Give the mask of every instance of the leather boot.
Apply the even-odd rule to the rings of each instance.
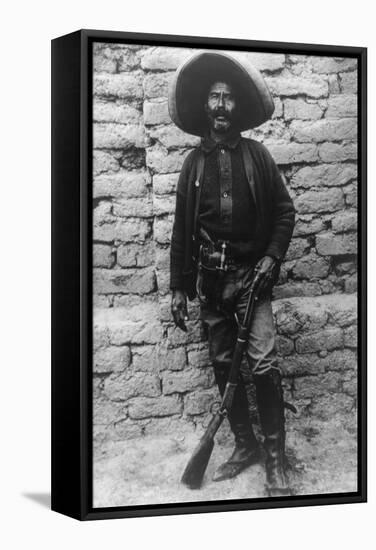
[[[238,385],[235,392],[233,404],[228,416],[231,429],[235,437],[235,447],[229,459],[218,468],[213,477],[213,481],[221,481],[235,477],[239,474],[246,468],[259,461],[260,455],[258,442],[254,434],[248,411],[248,401],[242,376],[240,374]],[[215,369],[215,376],[221,395],[223,395],[227,380],[227,373],[222,369]]]
[[[265,438],[264,443],[266,454],[266,489],[269,497],[276,497],[289,496],[292,494],[286,474],[285,441],[285,424],[283,392],[281,382],[281,376],[278,370],[272,368],[268,373],[254,376],[258,408],[261,426]]]

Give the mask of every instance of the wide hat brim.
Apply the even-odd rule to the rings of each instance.
[[[204,107],[210,85],[217,81],[225,81],[232,85],[235,93],[237,114],[237,130],[244,131],[259,126],[272,116],[274,109],[274,103],[268,88],[260,72],[244,60],[240,60],[226,53],[214,51],[206,52],[195,53],[178,68],[170,85],[169,94],[169,114],[174,123],[185,132],[198,136],[204,136],[207,132],[207,117]]]

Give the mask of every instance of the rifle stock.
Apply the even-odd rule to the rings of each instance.
[[[181,482],[191,489],[200,489],[204,475],[214,447],[214,437],[219,428],[222,423],[224,416],[218,411],[212,418],[205,432],[193,453],[184,471]]]
[[[193,453],[184,471],[181,482],[192,489],[197,489],[201,487],[202,481],[214,447],[214,437],[231,407],[237,384],[238,375],[242,359],[245,349],[251,324],[255,304],[262,286],[262,278],[256,275],[253,281],[243,323],[239,328],[230,371],[226,387],[219,410],[214,414],[205,432]]]

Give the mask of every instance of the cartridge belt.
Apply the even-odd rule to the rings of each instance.
[[[229,251],[229,241],[223,240],[218,240],[214,242],[210,242],[204,241],[200,243],[199,260],[199,266],[206,270],[224,272],[236,270],[237,268],[245,263],[235,259]]]

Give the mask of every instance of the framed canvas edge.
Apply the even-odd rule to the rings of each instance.
[[[66,514],[81,520],[87,520],[202,513],[211,512],[356,503],[367,502],[367,365],[366,354],[367,337],[366,333],[367,313],[367,259],[366,255],[367,237],[366,207],[367,199],[367,47],[356,47],[231,39],[89,30],[80,30],[81,49],[80,102],[80,287],[80,323],[81,327],[80,350],[80,416],[79,420],[80,440],[79,458],[80,470],[80,493],[79,514]],[[358,210],[358,239],[360,254],[358,260],[358,276],[359,286],[358,295],[359,315],[358,333],[359,337],[358,388],[359,405],[358,420],[359,431],[358,438],[358,491],[353,493],[341,493],[283,498],[251,499],[225,501],[165,504],[157,505],[96,508],[92,506],[93,482],[92,452],[91,375],[89,355],[92,343],[90,325],[92,318],[92,285],[90,275],[92,271],[91,248],[91,211],[89,207],[91,195],[90,166],[92,137],[91,132],[91,77],[92,73],[91,46],[95,41],[112,42],[130,42],[160,46],[219,47],[228,47],[232,49],[248,49],[273,52],[281,51],[317,55],[338,55],[358,58],[359,64],[358,80],[360,92],[358,98],[360,108],[358,116],[360,123],[358,135],[361,154],[358,159],[360,174],[358,192],[360,199]]]
[[[276,41],[265,41],[248,39],[178,35],[130,32],[97,30],[91,29],[81,29],[82,36],[86,36],[88,41],[109,42],[113,42],[122,41],[130,43],[141,43],[146,45],[177,46],[190,46],[198,48],[204,46],[208,48],[227,47],[231,49],[252,49],[253,51],[274,52],[292,52],[296,54],[321,54],[329,56],[340,53],[342,57],[361,55],[368,48],[360,46],[330,45]]]
[[[79,122],[81,109],[79,103],[81,95],[79,80],[81,73],[81,62],[80,31],[51,42],[51,119],[51,178],[52,182],[51,205],[52,220],[51,233],[52,260],[51,265],[52,292],[51,299],[51,497],[51,509],[78,519],[83,515],[80,506],[82,488],[80,455],[81,435],[80,415],[81,405],[81,369],[79,348],[80,344],[80,305],[79,300],[81,293],[79,281],[81,267],[79,233],[80,229],[80,182],[79,178],[80,148]],[[69,215],[70,224],[65,224],[65,214]],[[71,182],[70,188],[63,184]]]

